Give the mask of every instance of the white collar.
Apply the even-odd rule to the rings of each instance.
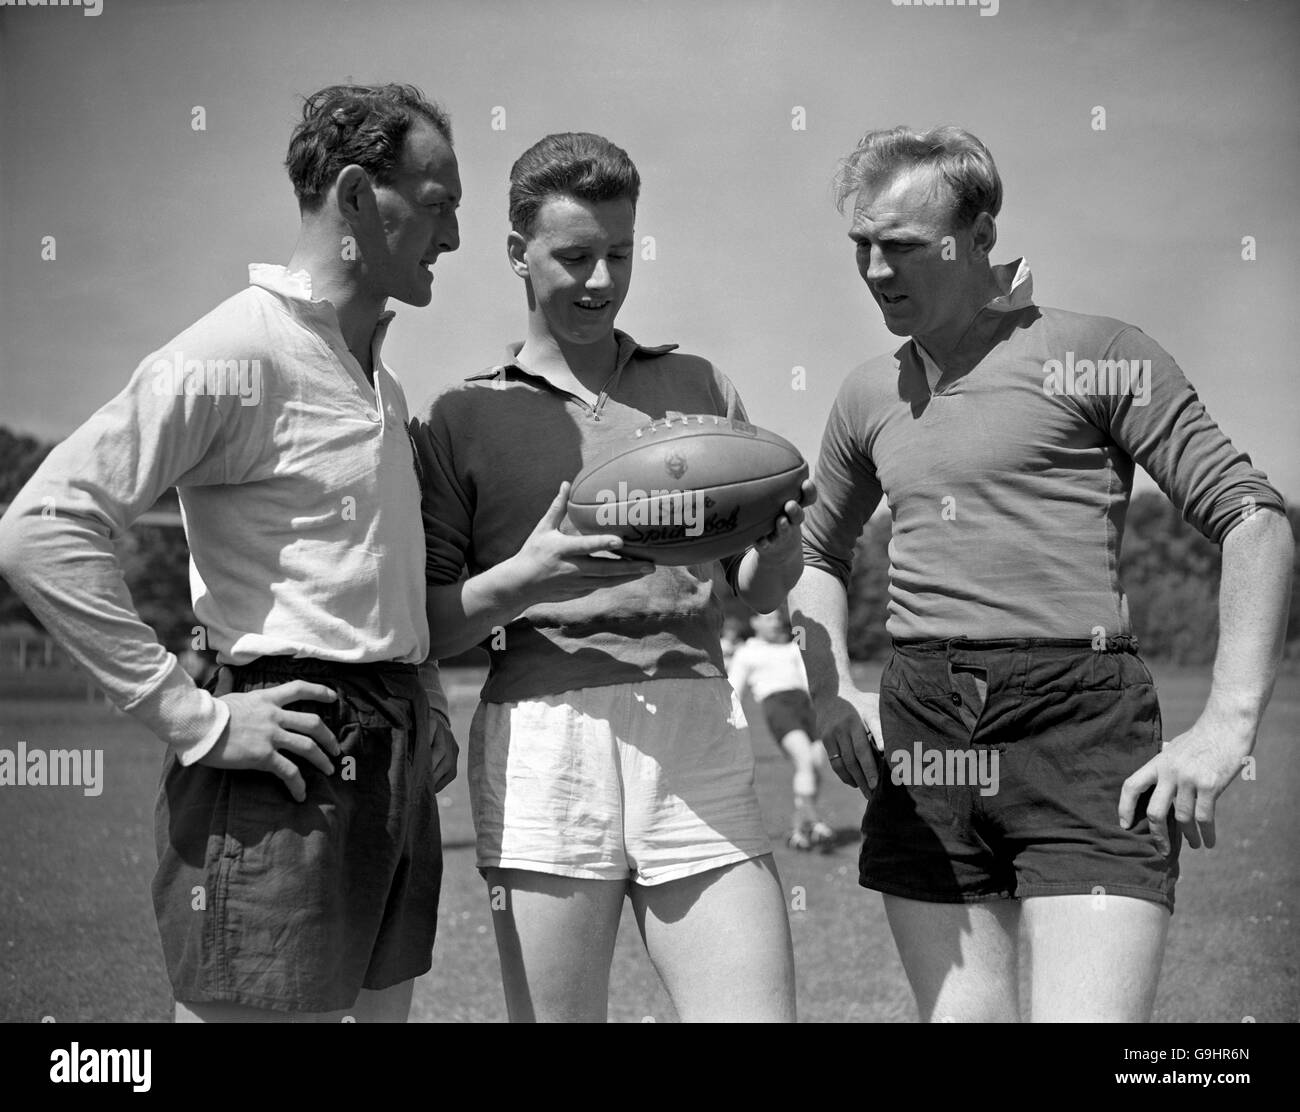
[[[312,282],[310,273],[306,270],[289,271],[285,266],[277,264],[249,263],[249,283],[266,289],[287,301],[299,316],[308,318],[315,327],[331,333],[341,349],[346,351],[346,344],[341,334],[336,307],[327,299],[312,298]],[[379,316],[371,343],[372,361],[376,369],[380,364],[379,354],[389,324],[397,313],[387,309]]]

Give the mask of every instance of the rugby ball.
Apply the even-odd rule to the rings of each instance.
[[[580,534],[615,534],[624,540],[620,553],[666,565],[700,564],[736,554],[772,531],[785,502],[796,500],[810,469],[798,450],[782,437],[748,423],[719,416],[670,413],[663,419],[628,432],[624,442],[615,444],[573,479],[567,508],[570,523]]]

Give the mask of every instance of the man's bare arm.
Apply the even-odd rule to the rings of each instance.
[[[1224,720],[1237,720],[1251,732],[1251,744],[1271,694],[1286,635],[1294,555],[1294,540],[1288,519],[1273,509],[1260,509],[1234,529],[1224,539],[1219,603],[1220,631],[1211,690],[1206,711]]]
[[[756,613],[766,613],[777,609],[785,602],[788,594],[798,580],[803,570],[801,525],[805,509],[817,501],[817,491],[813,480],[804,480],[798,501],[787,501],[777,518],[773,532],[749,548],[743,555],[736,577],[736,594]]]
[[[877,759],[874,748],[882,743],[878,694],[859,691],[852,678],[847,644],[848,616],[847,591],[836,577],[818,568],[807,567],[789,597],[792,625],[802,633],[800,640],[821,736],[834,769],[842,781],[867,793],[875,787],[877,776]]]
[[[578,598],[598,589],[638,579],[655,571],[648,561],[594,556],[597,551],[616,551],[622,542],[617,536],[572,536],[558,531],[566,508],[569,485],[566,481],[517,555],[471,578],[454,583],[426,585],[426,603],[432,658],[449,658],[482,642],[497,627],[505,625],[533,604]]]
[[[1171,806],[1192,848],[1215,845],[1214,811],[1216,800],[1239,773],[1255,745],[1258,728],[1273,687],[1286,632],[1295,544],[1288,519],[1279,512],[1266,508],[1253,512],[1224,537],[1219,604],[1220,633],[1210,694],[1201,715],[1190,729],[1167,743],[1162,752],[1127,779],[1122,790],[1119,806],[1120,825],[1131,826],[1139,795],[1155,786],[1146,811],[1156,842],[1168,853],[1167,816]]]

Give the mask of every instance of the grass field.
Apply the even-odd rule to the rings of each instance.
[[[79,788],[0,787],[0,1021],[168,1020],[172,1007],[148,895],[153,866],[152,814],[160,744],[132,719],[76,698],[34,698],[31,686],[12,675],[0,677],[0,747],[103,748],[106,786],[100,796],[88,799]],[[1256,752],[1257,779],[1236,783],[1219,802],[1219,847],[1211,853],[1186,851],[1155,1015],[1165,1021],[1294,1021],[1300,1018],[1300,956],[1297,951],[1300,827],[1295,800],[1300,791],[1300,678],[1293,674],[1280,679]],[[831,855],[796,854],[783,846],[791,786],[785,761],[760,728],[754,730],[758,790],[786,894],[802,889],[802,910],[792,911],[800,1017],[810,1021],[913,1021],[917,1017],[877,894],[857,887],[856,862],[861,799],[834,780],[824,790],[825,813],[843,841]],[[485,889],[474,867],[472,829],[464,780],[459,778],[441,797],[446,871],[434,967],[416,986],[413,1019],[432,1021],[502,1021],[505,1016]],[[627,910],[613,967],[610,1016],[614,1021],[674,1020]],[[1168,738],[1190,725],[1208,688],[1208,674],[1155,668]],[[476,673],[448,673],[457,737],[465,741],[479,681]]]

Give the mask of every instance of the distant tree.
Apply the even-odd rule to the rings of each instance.
[[[1149,492],[1134,497],[1130,506],[1118,571],[1120,583],[1127,596],[1133,628],[1143,654],[1183,664],[1202,664],[1212,661],[1217,645],[1218,629],[1217,602],[1221,560],[1219,548],[1182,520],[1176,508],[1161,493]]]
[[[52,448],[53,444],[43,444],[31,436],[16,434],[0,425],[0,503],[8,503],[31,476]]]
[[[891,640],[885,629],[888,610],[889,564],[888,548],[891,536],[891,520],[888,514],[881,514],[869,521],[855,548],[854,561],[849,587],[849,614],[848,647],[850,658],[857,660],[876,659],[888,654]]]
[[[136,525],[119,542],[119,556],[122,561],[125,580],[141,618],[155,629],[161,641],[176,652],[188,644],[195,621],[192,613],[188,582],[188,551],[183,530],[173,527]],[[0,427],[0,503],[8,503],[35,471],[54,446]],[[41,624],[0,576],[0,624],[22,621],[40,628]],[[176,491],[170,488],[158,501],[154,509],[177,509]]]
[[[0,425],[0,504],[7,504],[36,470],[53,445],[41,443],[31,436],[16,434]],[[23,622],[39,627],[40,623],[0,576],[0,625]]]
[[[121,552],[124,575],[135,606],[142,620],[154,629],[160,641],[177,654],[189,645],[197,620],[193,614],[189,590],[188,569],[189,554],[183,530],[175,527],[135,526],[124,540]]]

